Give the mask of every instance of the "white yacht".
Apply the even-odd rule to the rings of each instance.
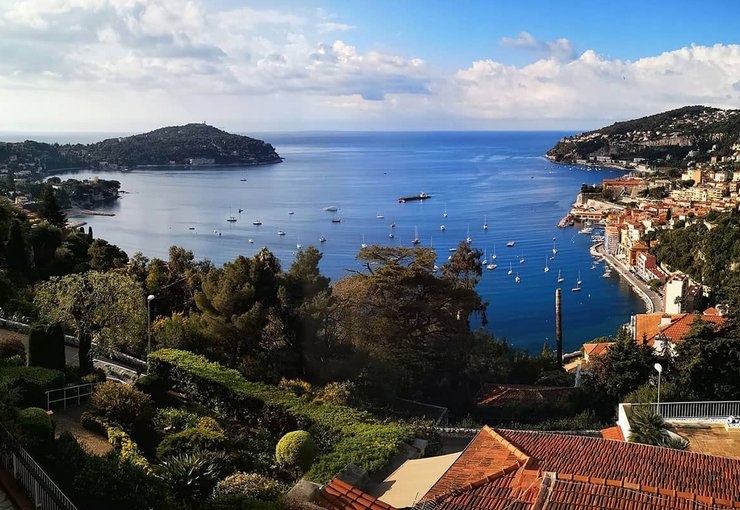
[[[515,278],[515,283],[517,283],[517,284],[521,282],[521,278],[519,277],[518,272]]]
[[[512,275],[513,273],[512,266],[510,262],[510,268],[508,272],[507,271],[507,275]]]
[[[484,216],[484,220],[483,229],[486,230],[488,229],[487,218],[488,217]]]

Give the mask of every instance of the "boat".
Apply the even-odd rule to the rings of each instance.
[[[226,221],[231,223],[236,222],[237,222],[237,218],[233,216],[229,216]]]
[[[446,229],[445,225],[443,224],[441,225],[440,226],[440,231],[445,231]]]
[[[522,251],[522,254],[519,260],[519,263],[522,264],[525,262],[524,256]]]
[[[576,286],[578,287],[571,288],[572,292],[580,292],[582,290],[580,286]]]
[[[558,275],[557,282],[560,283],[564,282],[565,278],[561,276],[561,272],[559,269]]]
[[[393,232],[390,232],[388,235],[389,238],[392,239],[395,237]]]
[[[241,182],[245,182],[248,180],[245,178],[240,179]]]
[[[510,241],[506,243],[506,247],[514,247],[515,245],[515,241]]]
[[[386,218],[382,214],[378,213],[376,216],[376,219],[382,219]]]
[[[470,233],[469,224],[468,226],[467,235],[466,240],[465,238],[466,243],[471,244],[472,242],[472,238],[470,237]]]
[[[330,212],[334,212],[338,211],[338,207],[336,206],[329,206],[324,208],[324,211]]]
[[[446,205],[446,202],[445,205],[445,209],[444,207],[443,217],[445,218],[449,217],[448,216]]]
[[[394,222],[390,224],[391,229],[392,228],[396,228],[396,223]]]
[[[300,242],[299,241],[296,245],[297,250],[301,250],[302,248],[302,246]]]
[[[482,261],[481,262],[482,265],[485,266],[488,264],[487,255],[487,251],[484,247],[484,256]]]
[[[240,215],[243,211],[243,209],[239,208],[238,211],[238,212]]]
[[[366,248],[367,246],[367,244],[365,242],[365,237],[363,233],[362,238],[361,248]]]
[[[190,227],[187,229],[192,230],[196,230],[196,228],[194,227]]]
[[[609,271],[605,271],[602,275],[603,278],[607,278],[611,277],[611,272]]]
[[[512,275],[513,273],[512,266],[510,262],[510,268],[508,272],[507,273],[508,275]]]
[[[577,286],[580,286],[582,282],[580,272],[580,270],[579,270],[577,282]]]
[[[558,249],[555,246],[555,241],[553,237],[553,246],[552,251],[553,255],[557,254],[558,253]]]
[[[483,229],[486,230],[488,229],[487,218],[488,217],[484,216],[484,220]]]
[[[289,215],[294,215],[294,212],[293,211],[289,211],[288,214]]]
[[[492,260],[496,260],[497,258],[497,256],[495,250],[495,246],[494,244],[493,253],[493,254],[491,258]]]
[[[448,256],[448,261],[451,261],[452,260],[452,256],[450,256],[452,255]]]
[[[252,221],[252,224],[257,226],[262,225],[262,223],[259,219]]]
[[[515,278],[515,283],[517,283],[517,284],[521,282],[521,278],[519,277],[518,272]]]
[[[552,238],[553,242],[556,241],[556,237],[554,237]]]
[[[457,248],[449,248],[448,251],[451,252],[456,252],[457,250]]]
[[[403,197],[398,198],[398,203],[405,203],[411,201],[422,201],[431,198],[431,195],[429,195],[423,192],[419,193],[421,194],[411,196]]]
[[[280,236],[284,236],[287,234],[284,231],[280,230],[276,233]]]
[[[546,273],[550,271],[549,266],[548,268],[547,256],[546,259],[546,263],[544,268],[544,272]]]
[[[435,273],[439,271],[439,267],[435,264],[433,266],[433,272],[435,272]]]
[[[248,238],[248,242],[251,244],[255,243],[254,242],[254,240],[250,238],[249,240]]]
[[[418,230],[416,226],[415,227],[415,236],[411,243],[414,245],[416,245],[420,243],[420,240],[418,234]]]
[[[498,267],[496,266],[498,265],[491,263],[487,265],[486,264],[486,269],[490,271],[493,270],[494,270]]]
[[[341,223],[341,218],[337,217],[333,217],[335,218],[332,218],[331,222],[334,223]]]
[[[323,236],[322,235],[319,239],[319,242],[322,243],[326,242],[326,238]]]

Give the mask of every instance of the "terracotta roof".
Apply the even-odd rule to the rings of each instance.
[[[653,336],[648,338],[648,344],[652,345],[658,336],[666,338],[674,343],[679,343],[691,330],[692,325],[698,316],[704,321],[720,325],[726,322],[727,318],[716,315],[683,314],[683,316],[671,322],[671,324],[659,329],[658,333]]]
[[[539,401],[545,401],[560,400],[573,391],[570,387],[528,385],[510,384],[485,384],[478,394],[477,400],[479,405],[489,405],[506,402]]]
[[[605,353],[610,346],[614,344],[614,342],[604,342],[600,343],[589,343],[583,344],[583,348],[585,356],[598,356]]]
[[[721,312],[715,307],[711,307],[706,309],[703,313],[703,315],[717,316],[721,316]]]
[[[621,429],[619,426],[612,426],[614,427],[606,428],[601,430],[601,434],[604,439],[616,440],[621,441],[625,441],[625,439]]]
[[[395,510],[393,507],[364,492],[359,489],[348,484],[338,478],[334,478],[331,482],[324,487],[318,494],[316,503],[320,506],[329,510]]]
[[[664,319],[669,319],[672,321],[683,316],[684,314],[651,313],[649,314],[637,314],[635,317],[635,340],[639,343],[643,342],[643,338],[649,340],[659,332],[661,324]]]
[[[561,509],[646,509],[661,508],[677,510],[719,508],[740,508],[740,460],[591,437],[533,431],[493,430],[485,426],[459,458],[423,499],[436,510]],[[488,462],[484,461],[486,449],[490,451]],[[604,435],[612,434],[607,428]]]

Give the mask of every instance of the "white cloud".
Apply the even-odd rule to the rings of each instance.
[[[516,38],[503,37],[500,41],[502,45],[512,47],[525,49],[546,57],[564,61],[568,61],[574,59],[577,55],[576,49],[568,39],[562,38],[552,41],[547,41],[538,39],[528,32],[525,31],[520,33]]]
[[[321,32],[346,31],[352,30],[356,28],[355,26],[343,23],[333,22],[324,22],[326,23],[321,23],[317,25],[319,32]]]

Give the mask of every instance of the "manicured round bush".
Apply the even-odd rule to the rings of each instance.
[[[103,419],[110,424],[118,425],[126,431],[131,432],[135,429],[148,425],[153,417],[153,410],[151,398],[143,392],[124,384],[108,381],[99,384],[90,399],[88,409],[90,413]]]
[[[310,468],[319,453],[318,449],[310,435],[307,431],[297,430],[285,434],[276,445],[276,459],[279,465],[288,468],[296,468],[305,472]]]
[[[237,472],[218,482],[214,491],[214,497],[229,495],[241,494],[251,498],[267,501],[274,501],[280,496],[281,492],[279,483],[274,479],[255,473]]]
[[[216,451],[223,448],[225,441],[225,436],[222,432],[209,430],[197,427],[192,427],[165,437],[157,448],[157,457],[161,459],[180,454],[191,454],[203,451]]]
[[[14,356],[21,356],[25,361],[26,354],[26,350],[20,336],[14,333],[10,333],[0,338],[0,358],[10,358]]]
[[[29,407],[18,411],[17,416],[17,422],[24,439],[32,445],[38,445],[46,443],[52,439],[54,431],[54,424],[51,418],[44,409],[36,407]]]

